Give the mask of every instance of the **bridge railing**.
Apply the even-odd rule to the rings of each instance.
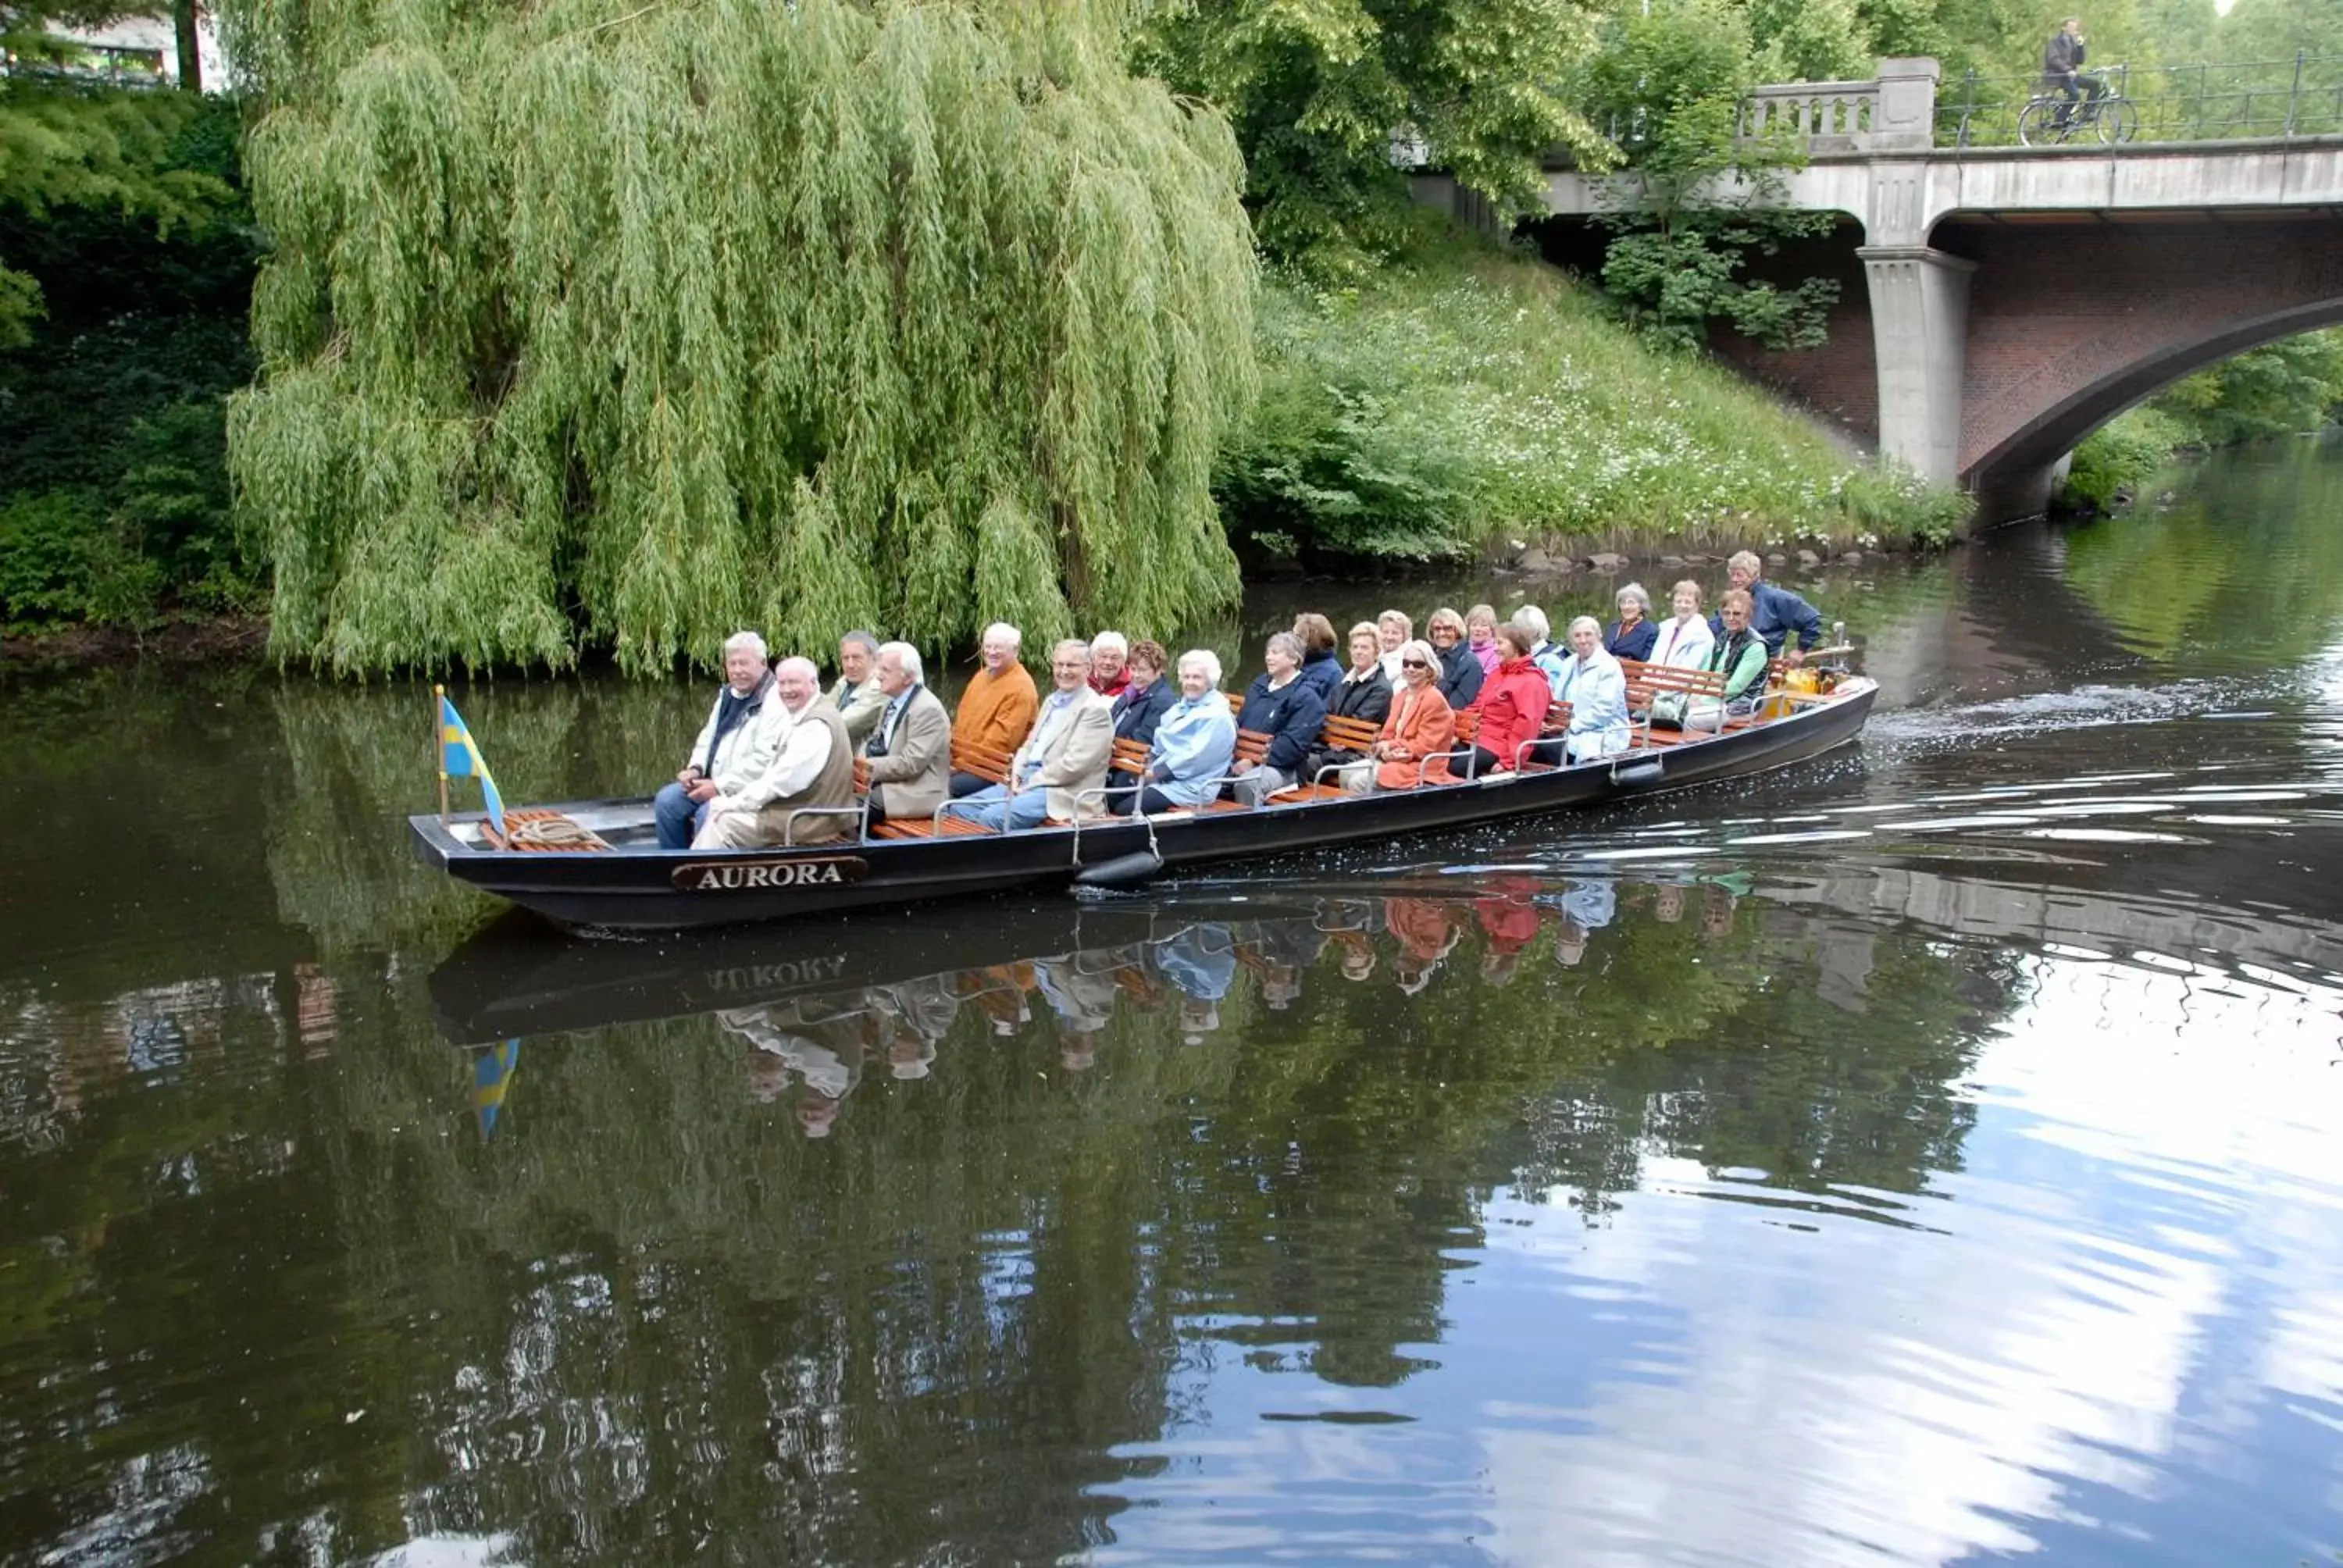
[[[2177,143],[2343,134],[2343,55],[2301,53],[2285,59],[2144,67],[2118,64],[2087,68],[2104,80],[2108,91],[2130,101],[2138,115],[2135,143]],[[1971,72],[1940,88],[1934,128],[1938,146],[2016,145],[2017,117],[2030,100],[2044,91],[2039,74],[1992,77]]]

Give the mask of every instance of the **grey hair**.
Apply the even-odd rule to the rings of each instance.
[[[1652,607],[1652,602],[1648,594],[1640,583],[1632,582],[1622,587],[1614,597],[1614,605],[1622,604],[1632,598],[1638,607],[1639,615],[1648,616]]]
[[[811,659],[799,656],[792,656],[780,660],[775,667],[776,677],[797,676],[819,687],[820,670]]]
[[[1754,574],[1762,575],[1763,563],[1761,558],[1753,551],[1744,550],[1735,554],[1727,559],[1728,570],[1735,567],[1745,567]]]
[[[1021,650],[1022,638],[1021,630],[1014,625],[1003,622],[995,622],[986,628],[980,641],[990,641],[997,634],[1004,638],[1013,648]]]
[[[848,644],[857,644],[862,647],[867,653],[875,658],[880,647],[879,638],[871,632],[861,628],[846,632],[840,639],[841,648]]]
[[[1110,629],[1099,632],[1091,639],[1090,647],[1093,656],[1101,651],[1119,653],[1127,656],[1129,649],[1128,640],[1122,633]]]
[[[1224,672],[1216,653],[1207,648],[1194,648],[1182,653],[1177,662],[1177,669],[1183,674],[1192,662],[1200,667],[1205,675],[1210,685],[1217,689]]]
[[[764,663],[769,658],[768,646],[759,633],[753,630],[743,629],[729,636],[723,644],[723,652],[728,658],[730,653],[742,648],[753,649],[759,661]]]
[[[1595,617],[1589,615],[1579,615],[1571,621],[1568,630],[1569,634],[1574,636],[1579,628],[1583,626],[1594,629],[1599,638],[1603,630],[1600,621]]]
[[[1052,648],[1051,656],[1053,663],[1070,648],[1075,651],[1086,665],[1091,661],[1091,645],[1078,638],[1061,638]]]
[[[890,653],[896,657],[904,673],[915,683],[923,683],[924,674],[920,655],[913,645],[900,641],[890,641],[880,646],[873,656],[875,660]]]
[[[1551,624],[1545,613],[1540,608],[1534,605],[1523,605],[1513,611],[1510,619],[1530,631],[1541,643],[1551,639]]]
[[[1425,638],[1412,638],[1403,644],[1397,652],[1403,665],[1412,658],[1421,659],[1433,673],[1433,678],[1437,680],[1443,668],[1440,655]]]
[[[1266,648],[1272,649],[1282,649],[1299,666],[1307,657],[1306,646],[1299,636],[1290,631],[1281,631],[1271,635],[1266,640]]]

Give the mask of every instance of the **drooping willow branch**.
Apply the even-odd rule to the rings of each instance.
[[[646,8],[637,0],[244,0],[228,20],[268,99],[246,153],[256,206],[277,246],[254,292],[262,379],[234,405],[230,452],[243,514],[275,559],[278,652],[354,673],[408,665],[569,663],[581,645],[609,645],[636,671],[711,658],[726,631],[754,623],[779,648],[821,648],[849,626],[872,624],[939,648],[1000,618],[1045,638],[1082,622],[1162,631],[1232,597],[1237,577],[1206,489],[1215,444],[1252,398],[1254,274],[1233,141],[1217,116],[1122,73],[1111,18],[1081,0],[705,1]]]

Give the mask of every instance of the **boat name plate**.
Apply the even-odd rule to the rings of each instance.
[[[762,860],[735,859],[689,862],[675,867],[671,873],[671,883],[679,891],[699,893],[767,891],[799,887],[828,887],[861,880],[869,869],[865,860],[853,856],[814,859],[796,858]]]

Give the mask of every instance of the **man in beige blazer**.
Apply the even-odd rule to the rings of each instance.
[[[863,749],[870,785],[870,819],[930,819],[947,797],[950,754],[950,718],[941,703],[923,684],[923,667],[918,651],[909,643],[890,642],[878,648],[872,679],[885,697]]]
[[[1076,638],[1058,642],[1051,658],[1053,689],[1042,700],[1031,733],[1011,759],[1009,784],[993,786],[953,802],[948,809],[994,830],[1032,828],[1048,819],[1065,820],[1103,813],[1102,789],[1113,743],[1112,702],[1089,687],[1091,659],[1088,645]]]

